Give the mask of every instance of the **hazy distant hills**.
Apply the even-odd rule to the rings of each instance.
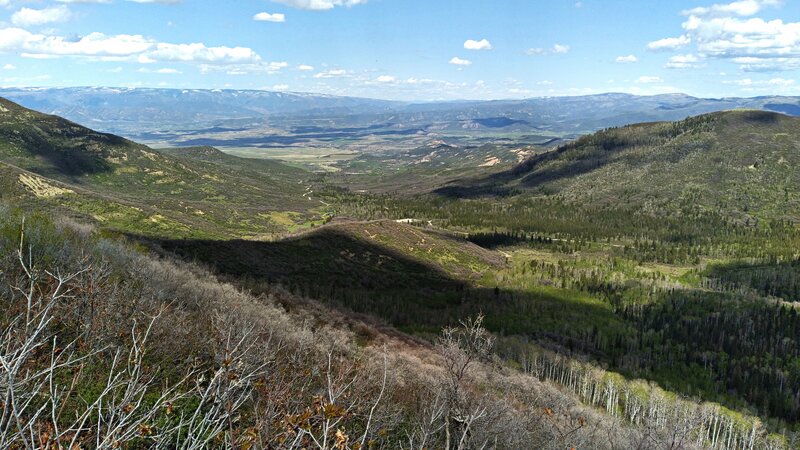
[[[0,95],[32,109],[65,117],[76,122],[114,132],[139,132],[180,127],[195,129],[198,124],[211,124],[221,121],[248,119],[261,119],[274,114],[331,115],[351,114],[355,111],[366,112],[381,112],[389,109],[392,103],[383,101],[341,97],[257,91],[100,88],[30,88],[26,89],[0,89]]]
[[[679,120],[693,115],[738,108],[762,109],[800,116],[800,97],[773,97],[702,99],[680,94],[641,96],[615,93],[572,97],[552,97],[514,100],[411,103],[309,94],[238,90],[202,90],[99,88],[0,88],[0,95],[30,108],[57,115],[100,130],[149,140],[148,133],[160,132],[164,142],[186,140],[186,134],[202,132],[207,139],[189,142],[198,145],[226,145],[225,137],[219,139],[216,135],[254,132],[259,136],[267,134],[297,137],[287,142],[325,138],[327,133],[336,132],[338,137],[469,134],[473,133],[527,133],[569,135],[589,133],[605,127],[652,121]],[[258,141],[250,139],[246,146],[260,146]],[[231,142],[236,147],[241,142]]]

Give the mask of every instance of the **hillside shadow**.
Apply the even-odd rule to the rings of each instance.
[[[542,167],[561,158],[567,153],[576,149],[573,144],[568,144],[550,152],[534,156],[510,169],[479,178],[457,180],[432,192],[434,194],[449,198],[507,197],[519,194],[521,188],[525,189],[546,188],[548,184],[555,183],[596,170],[609,163],[614,152],[623,146],[609,143],[607,148],[600,146],[601,151],[594,152],[586,158],[577,158],[569,161],[561,167],[546,169],[539,171]],[[518,187],[512,187],[515,181],[519,181]]]
[[[791,302],[800,300],[800,259],[771,263],[734,262],[723,264],[716,264],[709,267],[704,273],[706,277],[717,280],[729,289],[752,289],[761,295],[777,297]]]
[[[598,353],[592,344],[581,339],[585,334],[564,335],[560,323],[569,322],[572,330],[589,329],[596,323],[617,323],[616,319],[609,310],[598,305],[569,302],[555,294],[525,292],[491,287],[478,287],[470,279],[458,279],[441,268],[366,239],[360,239],[330,226],[305,235],[277,242],[198,240],[178,240],[144,241],[158,252],[209,267],[219,278],[257,294],[267,293],[278,284],[301,296],[343,310],[376,317],[401,330],[411,332],[438,333],[443,326],[457,324],[459,320],[482,313],[487,316],[487,326],[492,332],[544,340],[588,353]]]
[[[462,290],[466,284],[451,279],[441,270],[410,258],[390,248],[373,244],[338,229],[328,227],[302,236],[274,242],[239,240],[222,241],[216,240],[168,240],[157,242],[160,247],[183,258],[198,261],[213,268],[218,272],[229,276],[251,278],[270,283],[290,284],[304,282],[327,283],[336,288],[351,288],[375,290],[397,290],[420,287],[424,291]]]
[[[784,103],[769,103],[764,105],[766,109],[782,113],[793,116],[800,117],[800,105]]]
[[[310,133],[287,135],[269,135],[254,137],[245,137],[229,139],[209,138],[196,138],[183,141],[181,145],[190,146],[254,147],[267,148],[278,147],[307,142],[311,140],[316,140],[326,142],[333,142],[343,139],[360,139],[371,136],[406,136],[415,135],[425,130],[419,128],[405,129],[386,129],[369,127],[362,129],[355,128],[339,129],[332,129],[335,131],[326,131]]]
[[[37,167],[35,171],[42,175],[56,178],[60,176],[75,177],[107,172],[114,168],[107,160],[132,150],[137,144],[115,135],[95,132],[84,127],[54,116],[44,116],[36,119],[21,132],[15,127],[11,126],[0,128],[0,139],[13,143],[26,154],[46,164]]]
[[[781,115],[771,111],[754,111],[744,111],[743,116],[744,120],[748,122],[754,122],[760,124],[771,124],[779,122],[781,118]]]

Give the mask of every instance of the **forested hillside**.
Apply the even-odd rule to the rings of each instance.
[[[483,180],[470,181],[443,188],[438,193],[462,197],[530,195],[556,197],[563,201],[592,207],[612,205],[617,208],[637,208],[654,213],[667,214],[675,210],[719,213],[743,222],[762,220],[799,220],[800,202],[800,119],[776,113],[744,110],[709,114],[671,123],[643,124],[605,130],[579,139],[553,152],[533,157],[512,169]]]

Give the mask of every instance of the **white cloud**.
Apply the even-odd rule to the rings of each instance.
[[[475,40],[469,39],[464,42],[463,47],[468,50],[492,50],[492,45],[487,39]]]
[[[315,10],[320,11],[329,10],[341,6],[351,7],[367,3],[367,0],[272,0],[272,1],[296,8],[308,10]]]
[[[690,16],[682,25],[686,32],[694,38],[699,52],[718,57],[729,58],[748,56],[775,57],[800,57],[800,22],[792,23],[785,23],[779,19],[768,21],[758,18],[742,19],[729,17],[708,19],[695,16]]]
[[[37,55],[45,57],[52,56],[113,56],[128,57],[137,55],[145,52],[153,47],[154,43],[139,35],[124,35],[108,36],[101,33],[92,33],[79,39],[68,39],[63,37],[39,34],[35,34],[20,28],[6,28],[0,30],[0,52],[18,52],[33,56]]]
[[[290,65],[286,62],[270,62],[267,64],[267,68],[273,71],[278,71],[284,68],[286,68]]]
[[[347,71],[342,69],[333,69],[326,71],[320,72],[314,75],[314,78],[320,79],[325,78],[331,78],[342,77],[347,75]]]
[[[538,48],[530,48],[525,51],[526,54],[532,56],[539,55],[543,55],[547,53],[547,49],[536,47]]]
[[[646,45],[649,50],[655,51],[674,50],[688,45],[692,40],[686,35],[682,35],[676,38],[666,38],[651,42]]]
[[[525,51],[526,54],[530,56],[544,55],[553,54],[564,54],[568,53],[570,49],[569,45],[560,44],[556,43],[552,47],[548,49],[539,47],[535,48],[530,48]]]
[[[285,22],[285,15],[281,13],[273,13],[261,12],[253,15],[253,20],[258,21],[272,22],[277,23],[281,23]]]
[[[20,28],[0,28],[0,53],[17,53],[24,57],[35,58],[73,57],[99,59],[109,61],[137,61],[141,63],[152,63],[160,61],[167,61],[226,65],[231,64],[242,64],[263,65],[268,70],[273,63],[264,64],[259,55],[250,48],[240,47],[209,47],[202,43],[178,44],[157,42],[139,35],[106,35],[102,33],[94,32],[76,39],[44,34],[35,34]]]
[[[108,4],[112,3],[112,0],[55,0],[59,3],[72,4]],[[177,4],[182,2],[182,0],[127,0],[125,1],[143,4]],[[0,5],[3,5],[2,0],[0,0]]]
[[[58,22],[63,22],[70,19],[71,13],[67,6],[62,5],[40,9],[23,8],[12,15],[11,20],[15,25],[26,26],[34,26]]]
[[[653,50],[671,50],[693,43],[698,57],[724,59],[740,65],[741,70],[752,72],[762,72],[800,69],[800,22],[785,22],[781,19],[769,20],[754,16],[768,7],[780,5],[782,0],[741,0],[728,3],[690,9],[683,11],[684,16],[688,16],[681,25],[684,31],[682,37],[664,39],[650,43],[647,47]],[[686,64],[671,61],[668,67],[682,67]]]
[[[552,51],[555,54],[564,54],[568,53],[570,49],[569,45],[558,44],[554,44]]]
[[[742,71],[747,72],[772,72],[790,70],[800,69],[800,58],[787,58],[783,57],[773,58],[749,57],[737,57],[730,60],[733,62],[739,64]]]
[[[642,76],[635,80],[635,83],[640,84],[648,84],[663,83],[663,79],[657,76]]]
[[[734,15],[746,17],[754,15],[761,11],[766,6],[775,6],[781,2],[777,0],[743,0],[725,4],[715,4],[709,7],[698,7],[682,11],[682,14],[688,16],[727,16]]]
[[[449,62],[449,64],[460,66],[468,66],[472,64],[471,60],[464,59],[457,57],[453,57]]]
[[[3,66],[3,70],[15,70],[17,67],[12,64],[6,64]]]
[[[214,63],[245,63],[259,61],[260,59],[252,49],[243,47],[208,47],[204,44],[200,43],[183,44],[157,43],[154,48],[144,55],[144,59],[140,58],[140,62],[161,61],[193,62]]]
[[[273,86],[272,89],[276,91],[286,91],[289,89],[289,85],[285,84],[277,84]]]
[[[396,81],[396,77],[387,75],[382,75],[377,78],[378,83],[379,82],[384,83],[391,83]]]
[[[297,69],[301,71],[313,71],[314,69],[314,67],[310,65],[302,64],[298,66]]]
[[[786,87],[793,86],[797,81],[793,79],[778,78],[774,78],[766,80],[754,80],[750,78],[745,78],[745,79],[725,81],[724,84],[732,84],[744,87],[755,86],[771,86]]]
[[[634,63],[638,62],[638,58],[635,55],[631,54],[630,55],[617,57],[615,61],[618,63]]]
[[[677,55],[670,58],[666,65],[667,68],[678,69],[684,69],[689,68],[696,67],[699,61],[698,57],[692,54],[688,54],[684,55]]]
[[[774,78],[767,81],[768,86],[769,85],[778,86],[782,86],[786,87],[794,85],[797,81],[793,79],[775,78]]]
[[[138,72],[142,73],[146,73],[169,74],[179,74],[183,73],[177,70],[178,69],[168,68],[162,68],[154,70],[153,70],[146,68],[140,68]]]
[[[753,84],[753,80],[749,78],[745,78],[747,79],[736,80],[728,81],[723,82],[726,84],[735,84],[741,86],[749,86]]]

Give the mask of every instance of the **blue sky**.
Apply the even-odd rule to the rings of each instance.
[[[772,95],[800,95],[800,0],[740,0],[736,2],[591,0],[247,0],[0,0],[0,86],[94,86],[257,89],[348,95],[401,100],[496,99],[617,92],[641,94],[680,92],[707,97]]]

